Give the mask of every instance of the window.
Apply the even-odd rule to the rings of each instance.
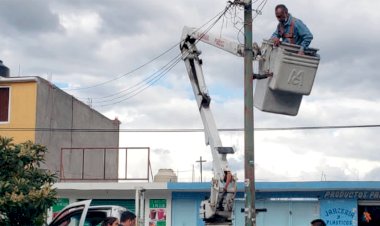
[[[0,87],[0,123],[3,122],[8,122],[9,120],[9,112],[10,92],[10,88],[8,87]]]

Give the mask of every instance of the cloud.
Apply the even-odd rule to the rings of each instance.
[[[19,1],[5,0],[1,2],[0,13],[0,22],[3,32],[0,34],[3,36],[11,35],[10,38],[14,35],[26,34],[27,35],[38,35],[39,33],[52,32],[56,32],[60,31],[61,27],[60,27],[58,15],[51,10],[50,6],[49,1],[45,0],[37,1]]]
[[[378,167],[372,170],[364,176],[364,179],[367,180],[372,181],[376,181],[380,180],[380,167]]]
[[[171,151],[166,149],[154,149],[153,152],[154,153],[158,155],[170,155]]]
[[[0,53],[4,62],[11,70],[12,75],[34,75],[45,77],[51,74],[54,82],[68,84],[66,91],[87,103],[91,103],[94,108],[112,119],[116,116],[122,121],[121,128],[145,129],[170,128],[203,128],[185,67],[182,60],[168,73],[154,84],[147,84],[148,79],[160,72],[161,68],[181,53],[178,48],[183,26],[202,26],[226,6],[224,1],[212,0],[208,1],[192,0],[156,2],[151,0],[134,1],[22,1],[7,1],[0,1],[0,39],[2,46]],[[305,22],[314,34],[313,46],[320,49],[321,60],[311,96],[304,96],[298,116],[292,117],[265,113],[255,110],[255,128],[338,125],[378,124],[379,107],[378,54],[377,24],[380,19],[377,9],[380,3],[369,0],[338,0],[333,2],[295,1],[286,0],[281,2],[287,5],[291,13]],[[380,159],[377,155],[377,128],[364,129],[279,131],[255,132],[255,145],[257,177],[262,180],[320,180],[323,171],[329,180],[373,179]],[[218,128],[243,128],[244,121],[243,59],[199,42],[198,48],[202,53],[204,75],[212,98],[212,109]],[[152,151],[152,165],[155,171],[162,167],[175,169],[183,180],[192,181],[192,167],[200,155],[206,159],[204,180],[212,177],[210,148],[204,145],[204,133],[120,133],[120,146],[149,146]],[[259,43],[271,35],[277,24],[274,14],[274,7],[280,1],[269,1],[253,22],[253,40]],[[242,10],[229,12],[210,32],[242,43],[241,27]],[[222,132],[221,137],[224,145],[236,147],[237,153],[229,157],[230,167],[243,179],[243,157],[244,147],[243,132]],[[148,64],[151,60],[171,47],[171,51]],[[142,65],[146,65],[132,74],[126,74]],[[92,87],[87,89],[69,90],[73,88]],[[255,2],[253,8],[257,7],[260,2]]]

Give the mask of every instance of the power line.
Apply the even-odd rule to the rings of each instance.
[[[151,63],[164,55],[169,52],[177,46],[177,44],[170,47],[170,48],[164,51],[164,52],[153,58],[147,62],[139,66],[124,74],[115,78],[102,82],[98,84],[86,87],[76,88],[70,89],[66,89],[67,91],[82,90],[86,89],[95,88],[104,85],[122,78],[135,72]]]
[[[134,92],[136,87],[138,88],[140,86],[145,84],[145,82],[149,83],[150,82],[155,78],[162,74],[161,70],[163,70],[165,71],[168,66],[169,69],[178,58],[179,56],[178,54],[176,57],[171,60],[165,65],[161,68],[141,81],[133,85],[114,94],[102,97],[103,98],[96,98],[99,99],[103,99],[118,95],[127,91],[131,90],[133,91],[128,92],[125,94],[121,96],[116,97],[112,99],[106,100],[93,101],[93,103],[102,103],[111,101],[124,97],[130,93]],[[160,73],[157,75],[155,74]]]
[[[229,2],[229,6],[228,4],[225,8],[215,21],[203,32],[202,33],[201,35],[196,42],[197,43],[212,29],[221,18],[225,16],[225,15],[228,11],[233,5],[233,3]],[[195,30],[194,32],[196,32]]]
[[[138,86],[144,82],[150,80],[150,78],[155,77],[154,75],[160,71],[164,69],[175,59],[179,56],[178,55],[173,59],[168,62],[168,63],[152,74],[150,75],[146,78],[139,82],[138,82],[134,85],[120,91],[106,96],[95,98],[89,98],[92,99],[104,99],[109,98],[115,96],[116,96],[134,88],[134,87]],[[113,99],[109,100],[101,100],[98,101],[96,100],[92,102],[96,103],[100,103],[115,100]],[[115,99],[125,96],[125,95],[117,97]]]
[[[262,15],[262,11],[266,4],[267,4],[268,0],[264,0],[257,6],[258,7],[254,10],[256,14],[255,15],[254,17],[253,15],[252,21],[256,19],[257,16]]]
[[[236,11],[237,7],[235,7],[235,12],[229,12],[231,17],[226,19],[230,19],[233,25],[233,26],[237,31],[236,38],[239,43],[242,44],[242,43],[240,40],[240,36],[242,35],[244,36],[242,31],[244,27],[244,23],[242,18],[237,15]],[[255,14],[252,18],[252,22],[255,20],[258,15],[262,15],[262,11],[263,9],[266,5],[268,1],[269,0],[262,0],[255,9],[252,9],[252,10]],[[255,2],[256,3],[260,0],[253,0],[252,2],[252,6]]]
[[[60,128],[0,128],[0,131],[25,132],[25,131],[44,132],[113,132],[130,133],[132,132],[137,133],[141,132],[150,133],[170,133],[174,132],[178,133],[197,132],[204,132],[204,129],[194,128],[196,129],[118,129],[82,129]],[[370,124],[366,125],[342,125],[320,126],[312,126],[294,127],[260,128],[255,128],[254,130],[259,132],[262,131],[289,131],[312,130],[319,130],[342,129],[352,129],[375,128],[380,128],[380,124]],[[240,132],[245,130],[242,128],[224,128],[222,129],[218,129],[218,131],[223,132]]]
[[[86,89],[95,88],[104,85],[122,78],[135,72],[151,63],[164,55],[169,52],[176,47],[177,47],[182,40],[181,41],[176,43],[163,52],[157,56],[137,67],[126,73],[122,75],[106,81],[90,86],[77,88],[69,89],[64,89],[67,91],[82,90]],[[201,29],[213,20],[221,15],[223,15],[224,12],[225,14],[225,9],[222,10],[222,11],[217,14],[196,30],[197,31]]]
[[[108,95],[108,97],[115,96],[124,92],[132,89],[132,91],[127,92],[127,93],[109,100],[97,101],[99,103],[109,102],[111,101],[118,100],[115,102],[99,105],[99,107],[103,107],[117,104],[127,100],[137,95],[142,92],[146,89],[150,87],[164,76],[181,61],[181,54],[178,54],[177,56],[170,61],[163,67],[159,70],[133,86],[118,92],[117,93],[112,95]],[[219,13],[217,18],[204,32],[203,30],[201,37],[196,41],[199,42],[201,38],[217,24],[217,23],[228,10],[231,6],[231,4],[230,4],[221,12],[223,13]],[[154,74],[159,73],[156,75]],[[149,81],[146,83],[144,82]]]
[[[103,107],[117,104],[125,101],[132,98],[133,97],[144,91],[146,89],[150,87],[158,81],[163,77],[180,62],[181,58],[179,57],[171,64],[169,68],[165,69],[166,70],[162,72],[156,76],[152,78],[149,82],[144,85],[146,86],[140,89],[136,89],[133,91],[126,94],[132,94],[122,99],[115,102],[110,103],[101,105],[99,105],[99,107]],[[120,97],[116,98],[114,99],[119,99]]]

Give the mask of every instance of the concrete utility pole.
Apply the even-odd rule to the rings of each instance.
[[[245,177],[245,226],[256,226],[255,196],[255,187],[254,164],[254,136],[253,131],[254,127],[253,104],[253,63],[252,40],[252,0],[245,0],[244,9],[244,45],[245,49],[244,50],[244,142],[245,144],[244,149],[245,161],[244,159]]]
[[[194,182],[195,177],[194,164],[192,166],[192,182]]]
[[[202,163],[205,162],[206,162],[206,160],[202,160],[202,156],[200,156],[200,160],[196,161],[197,162],[201,163],[200,164],[200,180],[202,183]]]

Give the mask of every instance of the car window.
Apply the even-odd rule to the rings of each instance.
[[[63,218],[58,222],[54,225],[61,226],[79,226],[79,222],[81,217],[81,213],[77,212],[78,213],[74,213],[74,214]]]
[[[82,214],[85,207],[84,205],[82,206],[76,206],[72,208],[67,209],[63,212],[59,214],[49,226],[78,226]]]
[[[107,218],[108,214],[109,215],[108,211],[104,210],[105,211],[99,210],[92,210],[90,209],[87,213],[85,221],[84,226],[94,226],[101,225],[102,221]]]

